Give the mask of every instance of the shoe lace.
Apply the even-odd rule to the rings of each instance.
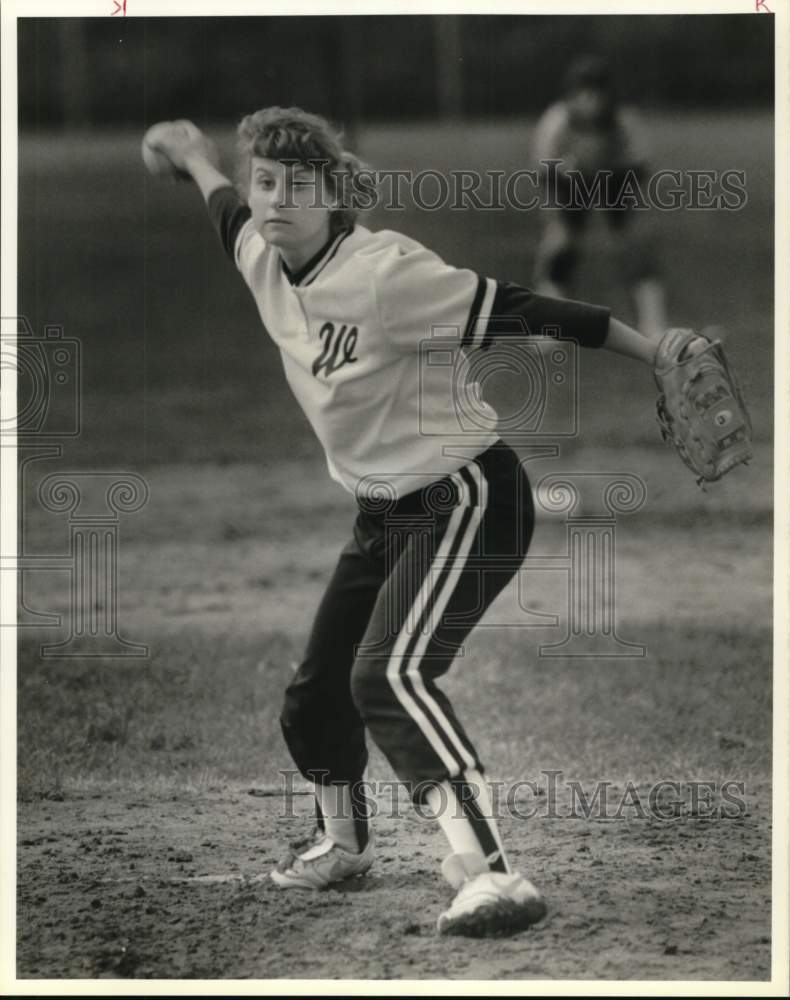
[[[320,841],[325,836],[325,832],[317,823],[313,828],[310,834],[297,839],[289,843],[288,852],[277,865],[277,869],[281,871],[285,871],[301,864],[300,855],[305,851]]]
[[[307,835],[290,842],[288,847],[292,853],[297,855],[315,844],[325,836],[323,829],[316,823],[311,832]]]

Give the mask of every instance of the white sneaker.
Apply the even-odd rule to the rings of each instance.
[[[438,933],[445,935],[459,935],[473,937],[504,937],[517,933],[542,919],[546,912],[546,907],[541,895],[533,884],[517,873],[501,873],[489,871],[483,859],[471,854],[457,854],[447,857],[442,866],[443,874],[458,891],[450,907],[439,916],[437,923]]]
[[[324,835],[316,843],[301,854],[292,853],[282,861],[269,875],[279,888],[299,888],[317,890],[324,889],[330,885],[367,872],[373,863],[374,856],[372,835],[362,853],[352,853],[334,843],[328,836]]]

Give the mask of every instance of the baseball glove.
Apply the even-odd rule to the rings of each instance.
[[[747,463],[752,456],[751,440],[752,434],[751,422],[735,378],[727,362],[720,341],[710,339],[691,330],[678,328],[667,330],[657,349],[654,373],[660,393],[657,403],[657,416],[663,439],[673,445],[686,465],[696,474],[698,485],[717,480],[738,464]]]

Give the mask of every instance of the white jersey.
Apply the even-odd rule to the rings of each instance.
[[[323,447],[331,477],[358,497],[387,493],[398,498],[458,470],[474,456],[498,440],[496,411],[481,399],[469,377],[468,352],[489,347],[493,336],[515,331],[510,321],[514,313],[523,319],[516,332],[556,332],[595,347],[606,337],[609,312],[599,307],[543,298],[523,289],[452,266],[414,240],[392,230],[373,232],[359,225],[337,234],[296,274],[289,271],[276,247],[268,245],[253,225],[249,212],[230,186],[213,193],[208,207],[227,249],[253,295],[264,327],[280,349],[287,381]],[[458,396],[475,400],[473,429],[459,422]]]

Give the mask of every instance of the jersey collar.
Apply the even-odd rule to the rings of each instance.
[[[341,243],[352,231],[352,227],[348,227],[331,237],[318,252],[299,269],[292,272],[284,261],[281,261],[282,270],[291,285],[303,287],[310,284],[321,272],[335,255]]]

